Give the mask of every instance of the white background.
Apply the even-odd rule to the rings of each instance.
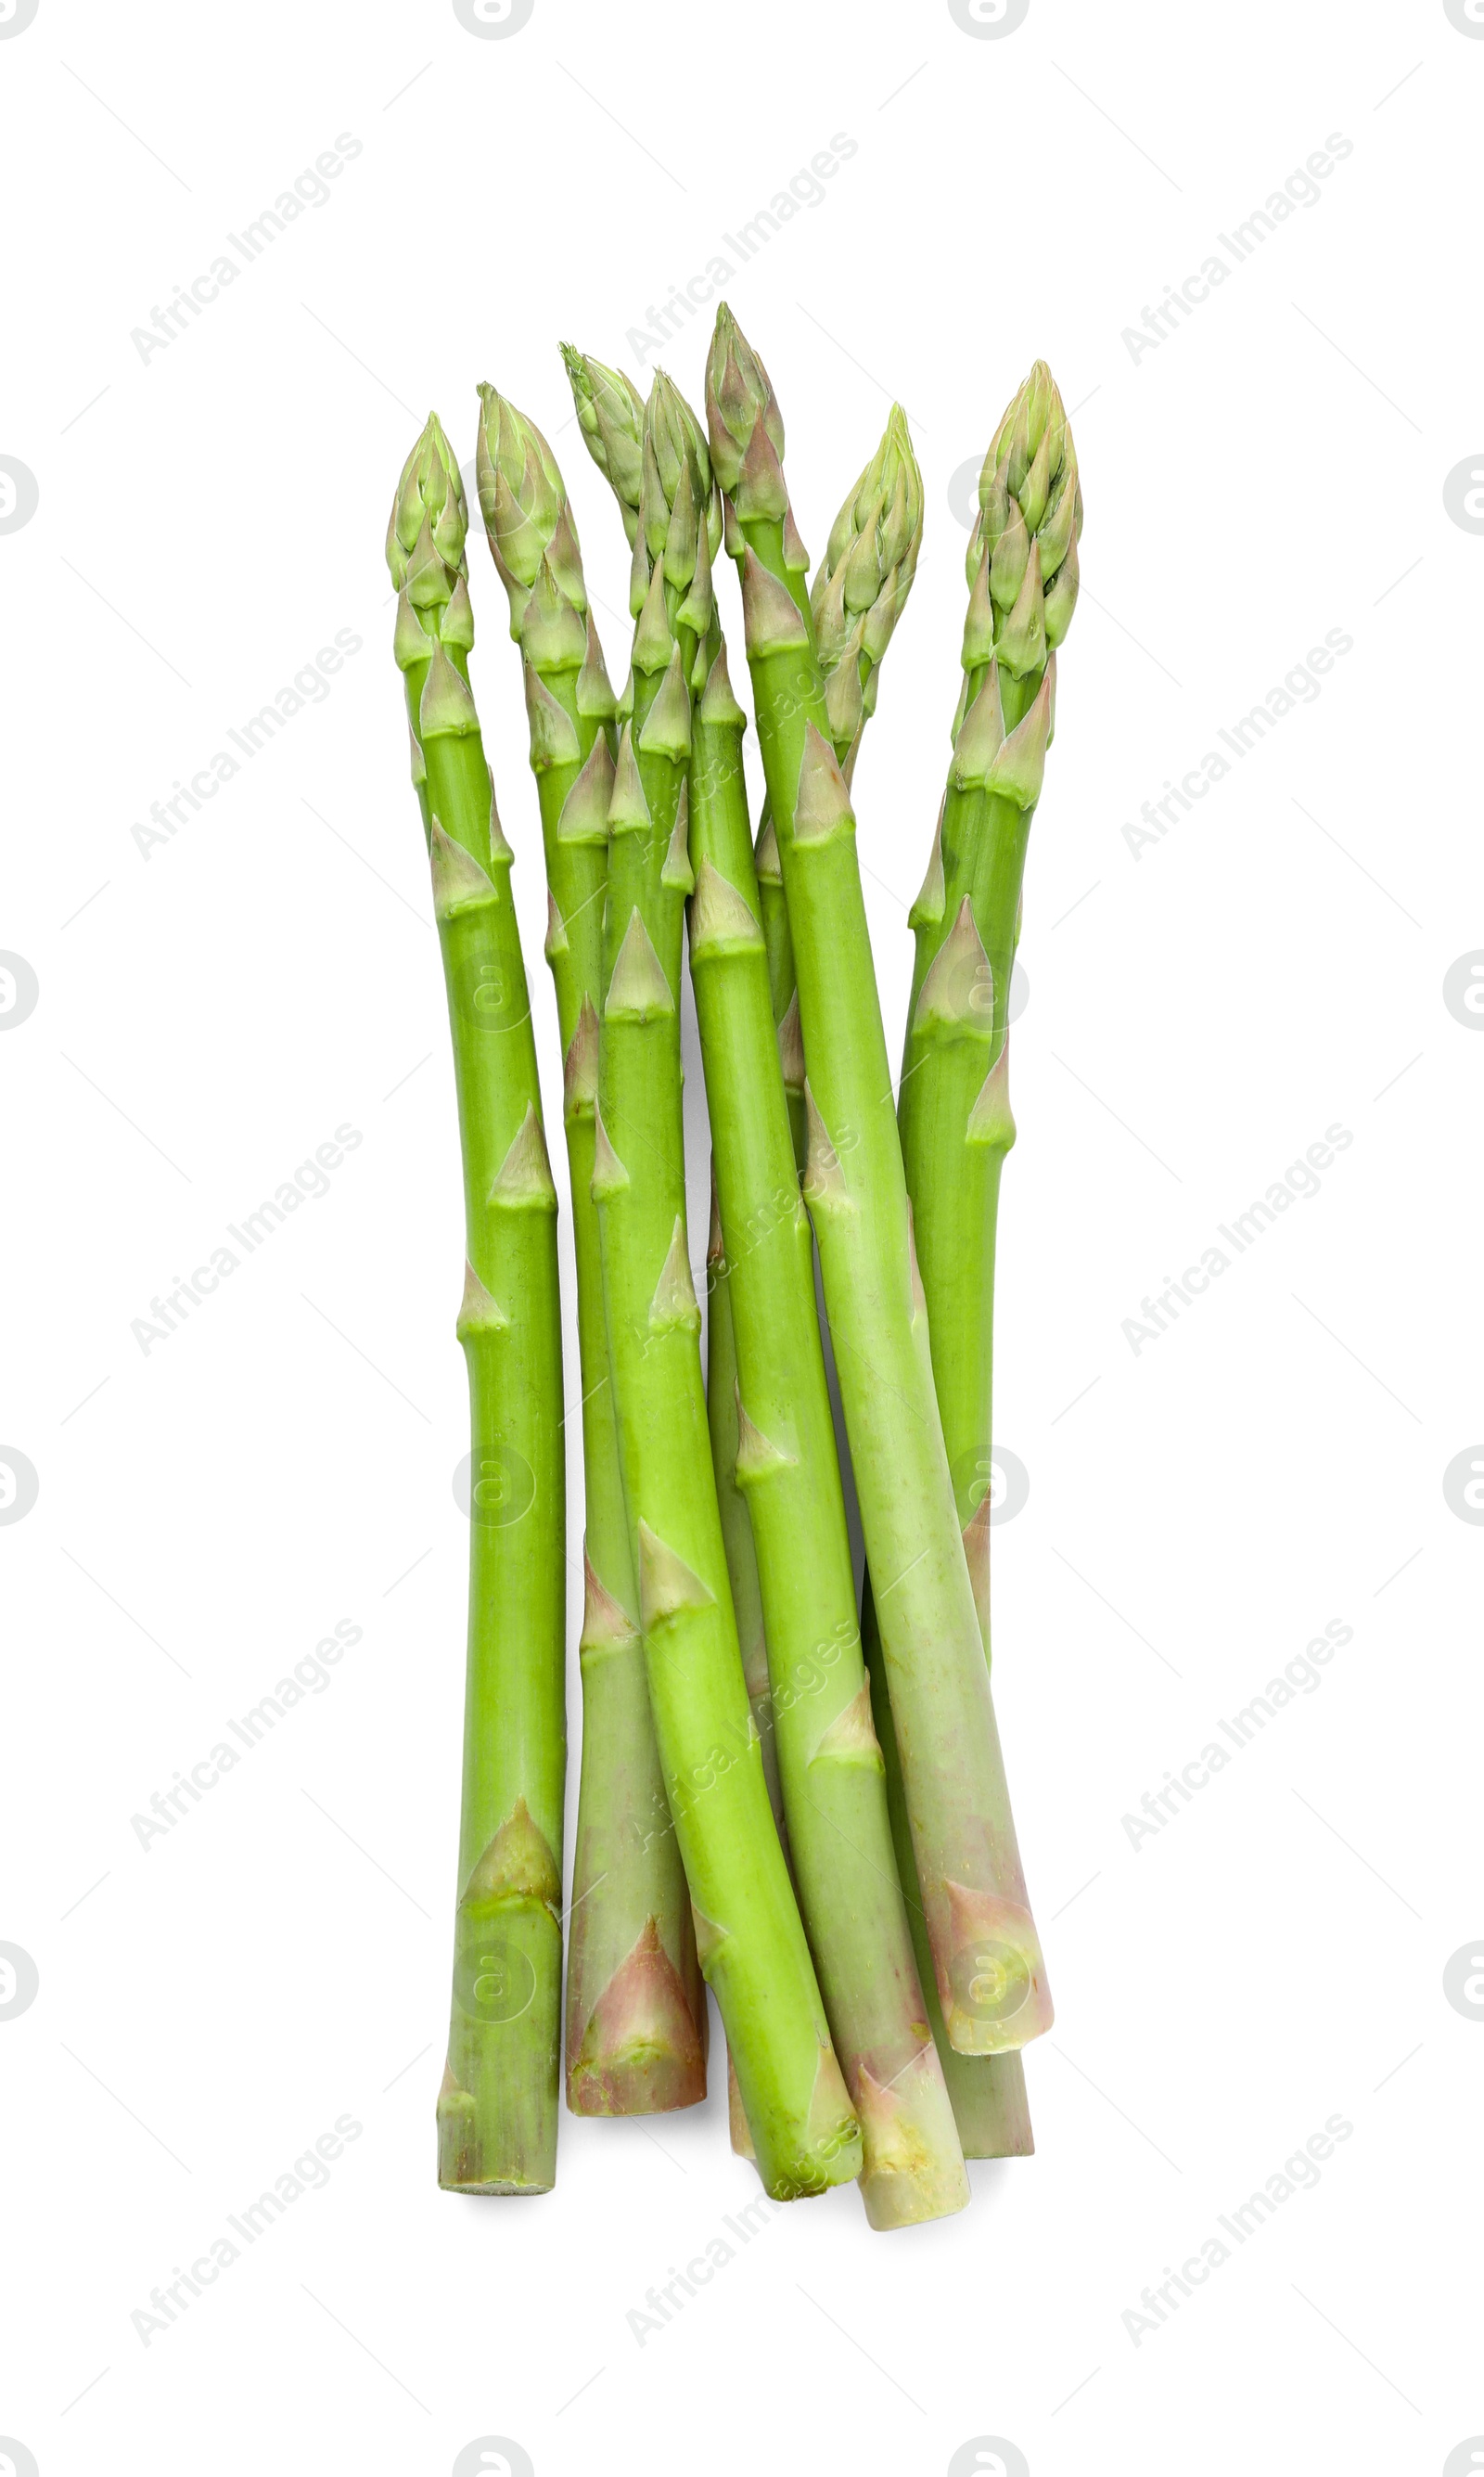
[[[7,1328],[0,1438],[39,1474],[35,1509],[6,1529],[0,1936],[35,1959],[39,1994],[0,2027],[5,2158],[0,2425],[49,2477],[94,2469],[445,2471],[476,2437],[509,2437],[539,2472],[947,2467],[971,2438],[1001,2437],[1033,2471],[1436,2470],[1483,2425],[1477,2233],[1482,2024],[1445,1999],[1445,1964],[1481,1933],[1477,1536],[1444,1499],[1444,1468],[1484,1436],[1477,1314],[1479,1027],[1444,1005],[1445,971],[1484,942],[1474,700],[1484,540],[1448,518],[1445,478],[1484,450],[1475,248],[1484,39],[1431,5],[1127,11],[1039,0],[1015,31],[977,38],[944,6],[705,10],[543,0],[514,34],[478,39],[442,0],[210,13],[44,1],[0,46],[7,324],[0,448],[37,477],[37,513],[0,540],[8,827],[0,944],[33,966],[39,1001],[5,1037]],[[957,682],[964,534],[948,488],[1038,353],[1074,407],[1086,501],[1082,602],[1061,662],[1058,734],[1030,851],[1002,1259],[998,1424],[1031,1490],[996,1538],[997,1696],[1059,2017],[1027,2063],[1038,2157],[974,2169],[975,2206],[953,2221],[877,2238],[850,2189],[780,2214],[643,2347],[625,2318],[757,2190],[726,2143],[724,2073],[704,2110],[652,2123],[562,2123],[558,2189],[522,2209],[435,2191],[433,2113],[447,2016],[463,1626],[459,1191],[444,1004],[406,748],[382,539],[395,476],[431,403],[472,455],[476,380],[491,378],[549,431],[573,491],[615,683],[625,672],[625,545],[571,419],[557,338],[651,374],[629,334],[840,132],[858,151],[726,287],[780,393],[798,521],[812,551],[901,394],[927,475],[927,545],[857,779],[861,850],[892,1047]],[[476,683],[510,839],[553,1126],[560,1100],[534,798],[505,601],[475,537]],[[129,1821],[343,1617],[364,1631],[333,1678],[147,1853]],[[146,2347],[130,2316],[344,2113],[364,2130],[315,2190]],[[331,1181],[170,1338],[142,1353],[130,1325],[344,1122],[364,1138]],[[341,629],[364,639],[331,688],[148,860],[130,833]],[[1353,1143],[1171,1330],[1134,1354],[1122,1323],[1336,1122]],[[1122,1820],[1334,1618],[1354,1638],[1230,1766],[1135,1850]],[[1334,629],[1354,648],[1158,846],[1133,857],[1122,830]],[[143,362],[130,336],[343,132],[363,151],[183,336]],[[1354,2128],[1323,2172],[1138,2344],[1121,2317],[1335,2114]],[[1353,151],[1174,335],[1134,360],[1124,333],[1337,132]],[[708,313],[661,353],[699,402]]]

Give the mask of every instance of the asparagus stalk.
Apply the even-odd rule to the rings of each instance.
[[[932,1347],[934,1381],[987,1660],[990,1655],[989,1554],[993,1299],[997,1211],[1002,1166],[1015,1132],[1008,1102],[1006,1010],[1031,809],[990,790],[988,778],[1009,716],[1012,736],[1038,728],[1029,718],[1043,690],[1075,607],[1081,510],[1075,451],[1059,397],[1045,364],[1038,363],[1003,417],[986,457],[968,563],[971,596],[961,657],[966,679],[954,723],[954,757],[926,883],[912,913],[918,947],[899,1101],[899,1121]],[[968,2155],[1025,2153],[1032,2146],[1019,2058],[973,2060],[944,2057],[955,2114]],[[884,1693],[877,1696],[900,1858],[909,1839]],[[941,979],[955,971],[968,1003],[952,1015],[922,996],[936,964]],[[879,1680],[879,1643],[869,1589],[862,1620],[874,1677]]]
[[[696,712],[691,760],[691,852],[697,879],[690,909],[690,956],[708,1101],[737,1376],[735,1478],[750,1510],[761,1589],[780,1779],[795,1871],[834,2040],[863,2129],[862,2194],[872,2226],[888,2229],[953,2212],[968,2202],[968,2183],[938,2059],[928,2031],[892,1846],[882,1770],[856,1621],[854,1583],[815,1299],[811,1233],[802,1205],[773,1014],[742,769],[743,718],[720,649]]]
[[[922,485],[901,408],[894,406],[884,438],[838,511],[810,595],[831,738],[848,783],[853,780],[863,724],[875,711],[879,663],[911,588],[921,538]],[[939,2004],[902,1785],[901,1770],[868,1574],[862,1597],[862,1642],[872,1684],[875,1723],[883,1759],[893,1842],[927,2014],[946,2080],[965,2157],[1029,2155],[1033,2148],[1023,2064],[1017,2050],[987,2057],[962,2057],[951,2046]],[[778,1025],[796,1156],[802,1171],[806,1158],[803,1043],[799,1029],[796,976],[776,838],[767,805],[755,855],[774,1015]]]
[[[903,1057],[899,1120],[933,1353],[934,1381],[986,1650],[989,1646],[988,1582],[994,1249],[1001,1171],[1015,1132],[1008,1097],[1007,1005],[1026,846],[1052,723],[1056,651],[1075,608],[1080,491],[1071,433],[1050,371],[1038,362],[1003,417],[986,458],[970,560],[971,589],[961,658],[965,677],[954,722],[952,758],[928,874],[911,914],[917,950]]]
[[[729,1267],[717,1197],[717,1164],[713,1154],[712,1213],[707,1254],[707,1339],[706,1399],[713,1465],[749,1703],[758,1736],[772,1812],[788,1855],[772,1701],[762,1593],[748,1500],[737,1481],[740,1385]],[[691,825],[691,849],[695,850],[695,827]]]
[[[509,885],[511,852],[501,828],[466,669],[473,630],[465,558],[466,515],[458,466],[435,416],[431,416],[401,475],[385,548],[398,599],[394,649],[405,682],[450,1012],[463,1166],[467,1266],[457,1330],[466,1356],[471,1410],[470,1589],[458,1882],[449,2059],[438,2107],[439,2185],[478,2194],[547,2191],[555,2180],[560,2020],[562,1803],[564,1772],[564,1489],[560,1330],[554,1189],[545,1146],[527,985]]]
[[[864,722],[875,709],[878,664],[910,588],[921,535],[922,488],[901,409],[895,407],[880,447],[842,505],[810,592],[833,744],[848,783],[852,778]],[[1033,2148],[1022,2061],[1017,2051],[983,2057],[959,2056],[949,2041],[937,1994],[902,1788],[901,1768],[868,1574],[862,1600],[862,1630],[884,1764],[895,1849],[928,2013],[966,2156],[1026,2155]],[[928,1289],[929,1333],[938,1332],[944,1357],[952,1359],[956,1327]],[[802,1043],[796,1043],[801,1060],[799,1110],[803,1116]],[[920,1259],[923,1252],[920,1214],[916,1228]],[[779,947],[787,939],[785,916]],[[908,1192],[918,1203],[909,1173]],[[782,909],[781,884],[775,904]]]
[[[783,426],[768,378],[725,306],[719,311],[706,385],[713,464],[728,500],[730,543],[741,565],[747,646],[799,979],[809,1145],[804,1188],[814,1221],[940,2002],[952,2044],[970,2055],[1019,2047],[1051,2024],[1041,1947],[1026,1901],[976,1609],[933,1389],[926,1305],[917,1265],[847,787],[831,743],[825,688],[802,578],[805,563],[782,477]]]
[[[718,1505],[750,1706],[758,1734],[771,1810],[787,1858],[786,1833],[777,1758],[757,1564],[747,1504],[733,1478],[737,1442],[735,1349],[713,1174],[711,1237],[708,1242],[705,1391]],[[612,488],[631,548],[635,545],[644,483],[644,401],[631,377],[566,343],[561,348],[582,436],[594,462]],[[735,2065],[729,2053],[729,2114],[733,2147],[749,2159],[755,2157],[736,2082]],[[709,467],[705,437],[683,398],[677,397],[677,418],[684,420],[699,470]],[[648,543],[637,554],[631,577],[631,597],[636,616],[648,587]],[[708,555],[719,547],[719,528],[712,529],[713,495],[708,500]]]
[[[522,649],[531,754],[538,792],[549,895],[548,961],[553,974],[565,1065],[564,1105],[577,1274],[585,1507],[585,1609],[580,1646],[583,1728],[567,1974],[566,2091],[575,2114],[628,2114],[687,2106],[705,2096],[706,2013],[682,1867],[666,1813],[639,1634],[637,1588],[624,1502],[604,1309],[597,1208],[593,1200],[603,920],[615,706],[584,585],[575,524],[559,470],[542,433],[491,387],[482,387],[476,474],[491,552],[509,597],[511,635]]]
[[[757,1559],[747,1500],[735,1477],[740,1437],[736,1350],[726,1256],[718,1209],[713,1157],[711,1223],[706,1261],[707,1298],[705,1389],[713,1470],[750,1709],[758,1737],[771,1813],[797,1894],[782,1798]],[[751,2161],[756,2158],[730,2051],[728,2058],[729,2130],[732,2150]]]
[[[617,1399],[626,1502],[636,1543],[641,1629],[665,1785],[694,1904],[702,1967],[717,1993],[765,2189],[780,2199],[821,2190],[860,2171],[860,2134],[838,2064],[769,1806],[761,1755],[748,1702],[710,1455],[685,1224],[678,1008],[684,898],[692,889],[686,821],[692,679],[715,622],[710,582],[711,480],[698,425],[663,377],[646,406],[634,538],[635,630],[626,720],[608,812],[609,849],[596,1166],[607,1326]]]

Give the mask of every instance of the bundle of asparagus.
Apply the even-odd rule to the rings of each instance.
[[[1021,1866],[990,1690],[988,1562],[993,1263],[1000,1174],[1010,1142],[1005,1016],[1026,839],[1052,725],[1055,658],[1076,602],[1081,498],[1070,432],[1051,374],[1038,363],[994,433],[980,481],[952,766],[922,895],[900,1101],[894,1098],[855,850],[852,784],[886,646],[910,594],[924,526],[923,486],[901,408],[840,510],[812,585],[783,476],[784,423],[765,369],[723,306],[705,371],[705,423],[663,373],[644,399],[629,376],[563,345],[581,436],[616,499],[631,550],[631,670],[615,698],[597,635],[565,483],[542,432],[490,386],[480,388],[477,492],[521,659],[544,857],[573,1228],[585,1510],[581,1763],[571,1910],[562,1912],[564,1510],[556,1210],[509,868],[468,678],[473,632],[460,472],[434,416],[404,467],[386,542],[448,994],[464,1173],[467,1275],[458,1324],[470,1373],[472,1500],[466,1723],[451,2039],[439,2117],[439,2182],[465,2192],[542,2191],[555,2178],[562,1917],[568,1916],[565,2094],[578,2114],[638,2114],[692,2105],[706,2092],[706,1982],[727,2029],[733,2139],[778,2199],[857,2179],[873,2228],[952,2214],[970,2198],[965,2160],[1032,2149],[1020,2051],[1052,2017]],[[713,1150],[706,1375],[685,1209],[680,1021],[686,930]],[[724,543],[740,570],[742,625],[766,795],[754,837],[713,563]],[[845,1514],[841,1444],[853,1466],[869,1572],[858,1595]],[[818,1302],[815,1253],[845,1424],[837,1443]]]

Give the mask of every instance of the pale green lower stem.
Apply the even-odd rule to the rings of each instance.
[[[928,2020],[944,2074],[961,2146],[966,2160],[1033,2155],[1034,2145],[1021,2051],[973,2057],[956,2052],[947,2035],[933,1971],[931,1951],[920,1894],[896,1737],[868,1574],[863,1596],[861,1632],[872,1683],[873,1716],[883,1756],[893,1841]]]

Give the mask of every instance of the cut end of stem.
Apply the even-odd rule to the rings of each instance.
[[[920,2223],[963,2210],[972,2194],[942,2069],[930,2039],[903,2068],[882,2083],[863,2064],[859,2070],[857,2096],[865,2158],[860,2184],[869,2225],[879,2232]]]
[[[1035,1923],[1024,1905],[948,1879],[942,1888],[947,1896],[947,1964],[937,1955],[938,1990],[950,2041],[958,2054],[991,2056],[1023,2047],[1051,2027],[1053,2012]]]

